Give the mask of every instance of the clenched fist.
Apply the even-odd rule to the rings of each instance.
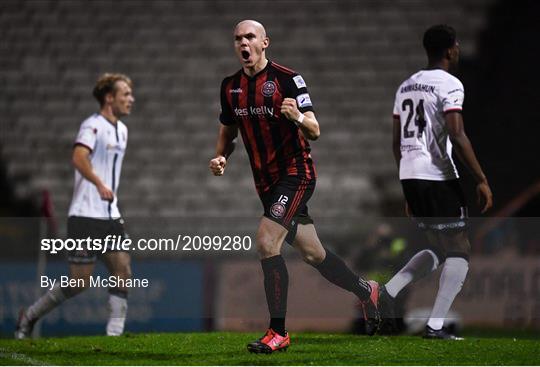
[[[299,117],[302,113],[298,110],[296,100],[292,98],[285,98],[282,103],[281,109],[281,113],[288,119],[291,121],[298,121]]]
[[[209,167],[212,173],[216,176],[222,176],[224,173],[225,167],[227,163],[227,159],[223,156],[219,156],[210,160]]]

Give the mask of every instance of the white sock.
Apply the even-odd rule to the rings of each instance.
[[[52,290],[48,291],[43,295],[33,304],[28,308],[25,315],[28,320],[36,320],[40,318],[49,312],[67,299],[66,295],[58,285],[55,285]]]
[[[445,318],[455,298],[460,291],[462,287],[468,271],[468,261],[463,258],[454,257],[450,258],[447,258],[441,274],[438,293],[435,302],[430,318],[428,322],[428,326],[435,330],[439,330],[443,327]]]
[[[434,252],[430,250],[422,250],[413,256],[409,261],[399,272],[395,274],[393,278],[384,285],[388,293],[391,297],[395,298],[400,291],[412,281],[422,278],[436,269],[439,265],[438,258]]]
[[[127,312],[128,305],[127,304],[127,299],[114,294],[109,294],[108,306],[110,313],[109,318],[106,329],[107,336],[118,336],[123,333]]]

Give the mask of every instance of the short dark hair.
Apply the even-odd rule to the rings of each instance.
[[[93,95],[97,100],[102,107],[105,102],[105,96],[109,93],[114,92],[116,82],[123,81],[129,85],[129,87],[132,87],[132,83],[131,79],[127,76],[123,74],[115,73],[105,73],[99,77],[97,82],[93,90]]]
[[[442,59],[446,50],[454,46],[456,42],[456,31],[451,26],[445,25],[435,25],[426,30],[423,39],[423,45],[425,49],[429,59]]]

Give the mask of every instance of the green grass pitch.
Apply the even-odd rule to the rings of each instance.
[[[233,333],[216,332],[204,333],[128,334],[117,338],[98,336],[88,337],[45,338],[20,341],[0,338],[0,365],[189,365],[464,365],[538,365],[540,361],[540,340],[533,335],[512,336],[491,334],[496,336],[469,336],[463,341],[424,340],[418,337],[406,336],[385,337],[381,336],[371,337],[342,334],[291,333],[292,344],[288,351],[269,355],[255,355],[247,352],[245,344],[259,335],[250,333]]]

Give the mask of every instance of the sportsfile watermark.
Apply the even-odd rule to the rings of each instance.
[[[129,319],[151,329],[159,322],[173,325],[183,319],[217,317],[222,328],[237,329],[251,325],[266,327],[268,311],[264,306],[263,275],[256,251],[256,235],[260,217],[244,218],[155,217],[151,218],[133,218],[125,225],[129,238],[119,233],[88,234],[92,238],[76,241],[77,235],[66,236],[66,228],[60,226],[56,234],[40,230],[40,220],[30,218],[0,218],[2,257],[0,264],[0,297],[5,315],[17,315],[19,308],[36,302],[36,287],[42,292],[58,286],[83,288],[87,290],[63,305],[58,325],[83,319],[88,323],[94,322],[98,309],[107,315],[108,288],[129,288]],[[449,317],[459,326],[473,324],[520,327],[538,327],[540,318],[540,256],[540,218],[469,218],[465,230],[471,246],[468,270],[461,290],[454,300]],[[319,217],[313,212],[318,235],[324,246],[342,259],[354,273],[385,284],[417,254],[431,244],[429,238],[416,221],[410,218],[342,217]],[[290,277],[287,313],[294,328],[328,325],[333,328],[350,329],[352,320],[364,317],[356,306],[358,297],[328,281],[302,259],[300,251],[288,243],[282,243],[281,249]],[[434,251],[435,256],[423,257],[431,261],[437,257],[438,267],[425,267],[424,277],[406,284],[395,302],[394,315],[403,319],[408,326],[415,322],[423,328],[433,309],[438,292],[441,275],[447,262],[443,254]],[[127,280],[108,271],[108,249],[127,249],[132,257],[132,274]],[[71,263],[95,263],[94,273],[83,280],[67,275],[64,251],[78,248],[95,250],[94,254],[69,252],[67,260]],[[443,235],[459,234],[462,228],[442,228],[438,226],[433,228]]]
[[[89,251],[105,253],[108,251],[180,251],[184,252],[199,251],[209,251],[224,252],[233,251],[237,252],[242,251],[250,251],[253,246],[253,241],[251,237],[247,235],[206,235],[202,236],[198,235],[184,235],[180,234],[173,238],[141,238],[135,241],[129,238],[116,235],[108,235],[104,238],[93,238],[89,237],[82,239],[71,239],[47,238],[41,239],[40,246],[40,250],[51,254],[56,254],[64,250],[71,251]]]

